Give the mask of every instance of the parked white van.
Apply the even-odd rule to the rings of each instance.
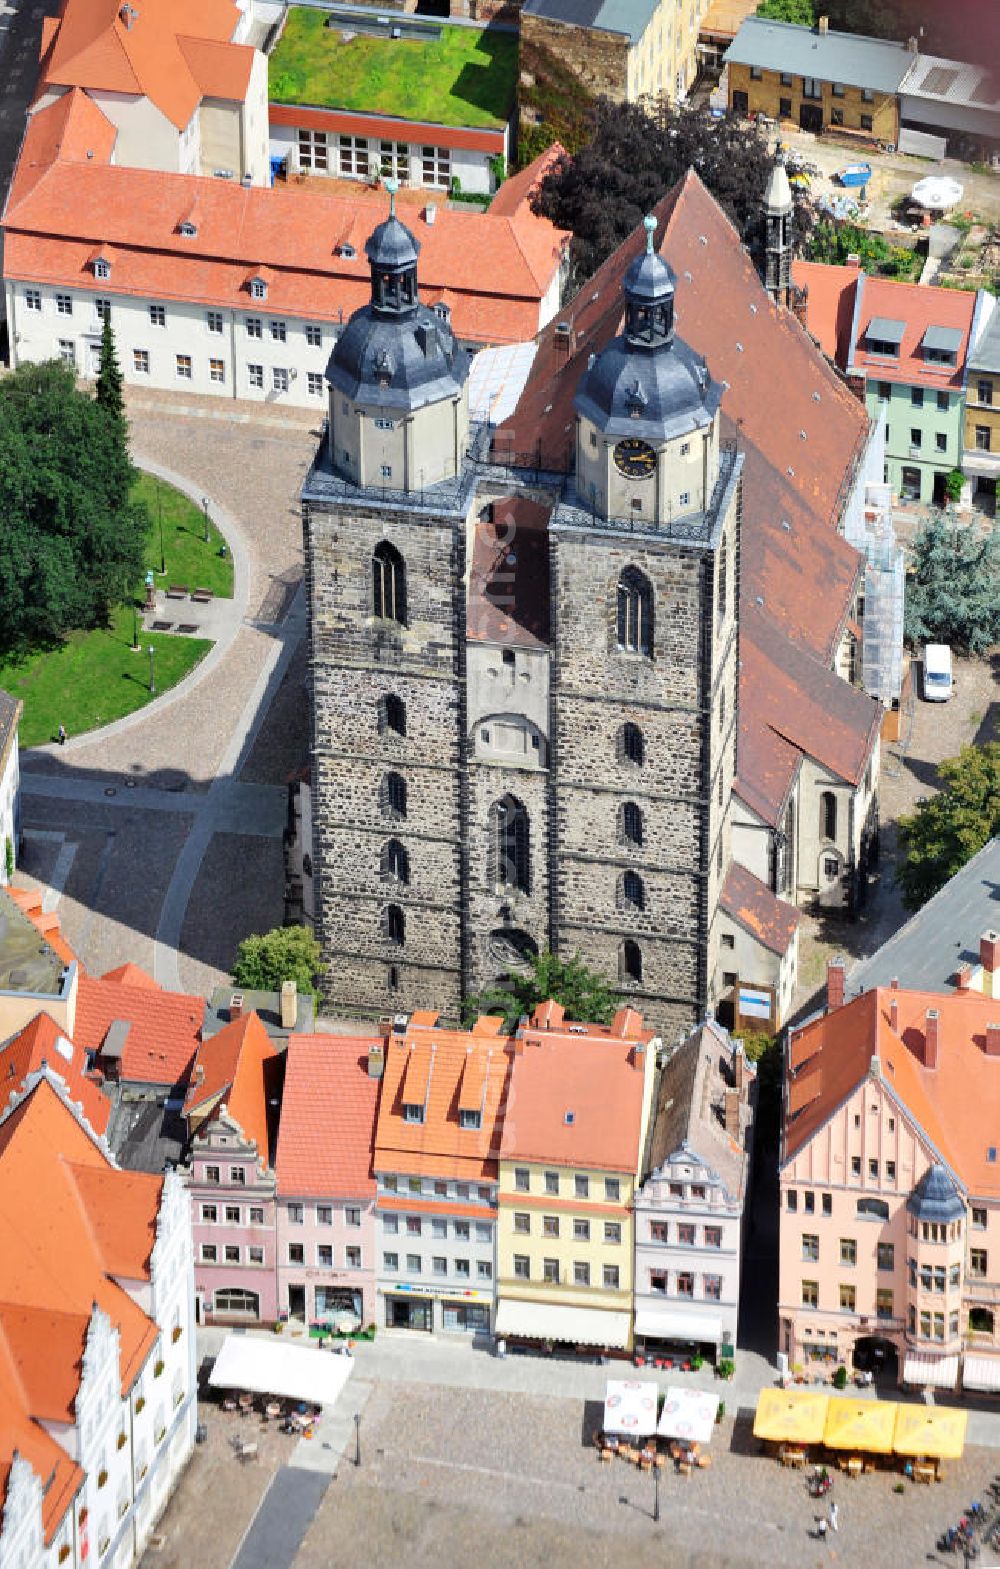
[[[923,687],[925,701],[942,702],[949,700],[953,691],[953,680],[952,657],[950,646],[937,644],[927,644],[924,649],[923,670]]]

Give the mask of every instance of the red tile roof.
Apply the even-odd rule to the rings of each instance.
[[[795,259],[792,264],[792,283],[807,292],[805,315],[807,330],[819,343],[824,353],[842,369],[846,368],[850,346],[856,287],[862,273],[857,266],[834,265]]]
[[[372,1162],[379,1081],[368,1075],[368,1049],[373,1045],[382,1046],[382,1037],[347,1038],[328,1035],[291,1035],[288,1040],[284,1086],[275,1166],[280,1194],[293,1197],[370,1197],[375,1191]]]
[[[59,160],[68,163],[86,162],[89,154],[103,163],[109,162],[115,145],[117,129],[93,100],[82,89],[74,88],[31,116],[16,170],[16,191],[18,199],[26,194],[54,161]]]
[[[412,1015],[405,1037],[389,1034],[376,1128],[374,1164],[376,1171],[420,1173],[474,1181],[496,1180],[500,1140],[501,1107],[509,1068],[506,1038],[480,1035],[435,1027],[435,1014]],[[484,1089],[479,1130],[459,1126],[459,1103],[468,1057],[477,1057],[476,1070],[482,1074]],[[404,1121],[403,1106],[423,1088],[420,1103],[424,1108],[424,1122]]]
[[[618,1022],[621,1033],[592,1026],[567,1026],[555,1018],[551,1028],[528,1026],[513,1048],[511,1079],[503,1125],[500,1158],[636,1173],[641,1156],[645,1055],[653,1036],[633,1010],[623,1010]]]
[[[94,1132],[101,1136],[106,1132],[111,1110],[110,1102],[97,1083],[86,1077],[88,1066],[86,1053],[79,1045],[68,1040],[50,1015],[44,1012],[38,1014],[29,1024],[0,1048],[0,1107],[6,1103],[9,1093],[19,1091],[28,1075],[39,1070],[44,1062],[63,1079],[71,1099],[80,1103],[83,1113]]]
[[[270,103],[268,113],[269,125],[325,131],[331,133],[400,140],[412,143],[422,141],[460,150],[470,150],[502,155],[505,148],[505,134],[503,129],[455,127],[431,121],[423,123],[384,115],[354,112],[336,108],[310,108]],[[441,192],[442,205],[446,195]]]
[[[783,1162],[798,1153],[868,1075],[876,1057],[883,1083],[896,1095],[937,1152],[974,1197],[1000,1198],[1000,1163],[989,1159],[989,1150],[1000,1145],[1000,1056],[986,1056],[986,1028],[996,1017],[996,1001],[974,993],[942,994],[876,987],[793,1033],[789,1047],[788,1109],[783,1141]],[[938,1009],[940,1043],[936,1069],[924,1067],[927,1009]],[[890,1003],[895,1000],[898,1011],[897,1029],[890,1022]]]
[[[157,1327],[113,1277],[147,1281],[163,1180],[146,1174],[117,1171],[48,1081],[43,1079],[0,1123],[0,1254],[4,1264],[0,1290],[0,1484],[5,1484],[14,1450],[28,1457],[46,1486],[42,1507],[47,1541],[51,1539],[82,1480],[82,1473],[40,1426],[45,1422],[72,1423],[86,1329],[95,1303],[107,1312],[120,1337],[120,1375],[123,1394],[130,1388],[159,1336]]]
[[[756,939],[773,952],[783,956],[787,951],[800,924],[800,913],[795,907],[775,895],[770,888],[745,867],[733,862],[729,867],[720,896],[721,907]]]
[[[965,291],[931,288],[867,275],[859,282],[855,332],[851,369],[881,380],[956,390],[961,388],[977,294]],[[905,322],[905,328],[898,359],[869,354],[864,346],[867,329],[874,318],[885,318]],[[954,329],[962,333],[955,366],[936,365],[922,358],[920,347],[927,329],[934,326]]]
[[[100,1066],[100,1052],[111,1024],[120,1019],[130,1025],[120,1061],[120,1077],[127,1081],[172,1086],[187,1080],[200,1039],[205,1005],[203,997],[166,991],[148,976],[138,985],[132,976],[122,981],[122,968],[99,979],[86,975],[80,975],[73,1039],[81,1046],[97,1055]]]
[[[57,26],[44,30],[40,87],[78,87],[147,98],[181,131],[187,126],[203,95],[242,99],[245,92],[254,51],[248,46],[229,43],[239,21],[239,10],[232,0],[144,0],[127,8],[117,0],[63,0]],[[207,74],[207,86],[197,47],[206,41],[227,46],[237,63]]]
[[[313,182],[310,186],[246,187],[232,182],[116,166],[95,159],[82,165],[56,160],[36,179],[36,167],[52,142],[36,114],[29,124],[19,166],[33,171],[26,185],[16,171],[5,215],[5,267],[9,277],[56,286],[91,288],[94,247],[115,247],[111,276],[100,288],[107,294],[239,308],[249,307],[249,279],[261,275],[269,283],[267,310],[315,320],[340,321],[370,299],[370,280],[364,245],[385,210],[385,195],[354,182]],[[510,216],[438,209],[434,223],[427,223],[425,204],[402,203],[405,220],[421,245],[420,280],[424,297],[431,302],[447,290],[453,306],[453,323],[459,336],[481,343],[507,343],[532,337],[538,331],[542,302],[559,270],[567,236],[521,203]],[[187,239],[178,235],[181,221],[194,217],[198,233]]]
[[[492,501],[489,520],[476,523],[468,586],[467,635],[472,641],[504,645],[545,646],[549,636],[549,611],[548,508],[522,497],[503,497]]]
[[[556,141],[519,172],[505,179],[491,202],[490,210],[495,215],[514,216],[524,203],[530,203],[538,188],[551,169],[565,154],[565,149]]]
[[[198,1126],[223,1105],[246,1139],[255,1145],[261,1159],[268,1166],[273,1164],[272,1135],[274,1120],[269,1114],[268,1102],[274,1081],[268,1066],[277,1055],[277,1049],[255,1011],[226,1024],[217,1034],[199,1044],[184,1104],[184,1114]]]
[[[3,891],[32,923],[56,955],[67,965],[80,962],[60,931],[60,921],[56,912],[44,912],[42,904],[42,894],[37,890],[20,888],[9,884]]]
[[[882,710],[872,698],[845,682],[817,657],[789,642],[760,609],[744,604],[741,611],[739,701],[740,707],[736,791],[766,823],[777,826],[802,756],[810,757],[853,786],[860,784],[879,733]]]

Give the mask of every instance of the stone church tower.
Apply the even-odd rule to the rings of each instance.
[[[735,767],[740,458],[719,440],[720,391],[700,359],[675,335],[673,274],[653,249],[655,222],[647,219],[648,247],[624,276],[624,330],[592,361],[576,393],[576,483],[497,469],[469,451],[468,362],[443,312],[418,300],[416,241],[392,211],[367,244],[373,294],[337,340],[329,365],[329,436],[302,490],[312,665],[314,885],[329,1007],[369,1015],[428,1007],[455,1018],[466,995],[496,981],[534,950],[579,951],[664,1029],[686,1029],[710,1007],[718,897],[729,859],[730,791]]]

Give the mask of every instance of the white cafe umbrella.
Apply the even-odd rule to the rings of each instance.
[[[912,199],[927,210],[936,211],[944,211],[952,208],[960,202],[964,193],[964,188],[960,182],[948,176],[929,176],[915,184],[911,192]]]
[[[658,1434],[663,1437],[684,1439],[690,1442],[707,1443],[711,1441],[719,1403],[717,1395],[696,1389],[677,1388],[672,1386],[667,1389],[665,1401],[658,1428]]]
[[[610,1380],[607,1384],[603,1423],[603,1430],[607,1433],[645,1437],[656,1432],[657,1408],[657,1385],[651,1382]]]

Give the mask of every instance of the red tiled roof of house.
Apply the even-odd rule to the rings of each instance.
[[[274,1164],[271,1133],[274,1119],[269,1117],[268,1105],[270,1085],[268,1064],[277,1056],[277,1049],[255,1011],[227,1023],[218,1033],[199,1044],[185,1098],[184,1112],[187,1117],[200,1110],[207,1117],[224,1104],[229,1115],[239,1127],[247,1141],[253,1143],[265,1165]]]
[[[370,1197],[375,1191],[372,1162],[379,1081],[368,1075],[368,1051],[372,1045],[382,1046],[382,1036],[349,1038],[326,1035],[291,1035],[288,1044],[275,1168],[280,1193],[294,1197],[327,1196]]]
[[[915,285],[867,275],[859,282],[855,330],[850,369],[887,382],[900,382],[934,388],[958,390],[962,385],[976,300],[976,293]],[[931,326],[952,329],[961,334],[954,367],[928,362],[920,353],[925,333]],[[898,358],[872,354],[865,349],[866,332],[876,317],[905,323]]]
[[[352,111],[340,108],[319,108],[271,103],[268,111],[269,125],[316,130],[336,135],[344,134],[417,143],[424,142],[460,150],[478,151],[496,155],[504,153],[505,137],[503,129],[446,126],[431,120],[420,122],[381,114]],[[424,200],[434,200],[434,194],[423,191]]]
[[[907,1110],[933,1148],[973,1196],[1000,1198],[1000,1165],[997,1161],[1000,1094],[1000,1057],[985,1052],[986,1031],[996,1015],[996,1001],[971,992],[950,995],[890,988],[874,988],[791,1034],[783,1162],[799,1152],[869,1074],[876,1056],[882,1081]],[[925,1067],[927,1010],[939,1011],[939,1045],[936,1068]],[[891,1025],[890,1004],[895,1001],[898,1011],[897,1028]]]
[[[54,1478],[43,1499],[43,1520],[50,1540],[82,1478],[76,1467],[47,1444],[42,1422],[72,1423],[85,1334],[94,1304],[104,1309],[119,1333],[121,1389],[126,1394],[156,1342],[159,1329],[113,1277],[147,1281],[162,1188],[162,1178],[117,1170],[47,1079],[41,1081],[0,1121],[0,1256],[5,1261],[0,1289],[0,1480],[8,1469],[14,1449],[27,1455],[44,1481]]]
[[[856,286],[861,275],[859,266],[837,265],[794,259],[792,263],[792,280],[795,285],[808,291],[805,309],[805,319],[808,333],[819,342],[824,354],[842,369],[846,368],[850,346]]]
[[[86,1077],[88,1065],[85,1051],[78,1045],[68,1040],[49,1014],[42,1012],[0,1048],[0,1106],[6,1103],[8,1093],[19,1091],[28,1075],[39,1070],[44,1062],[63,1079],[71,1099],[80,1103],[83,1113],[94,1132],[100,1136],[106,1132],[111,1110],[110,1102],[97,1083]]]
[[[81,88],[73,88],[31,116],[11,187],[17,199],[23,197],[52,163],[58,160],[69,163],[87,162],[88,156],[106,164],[110,160],[117,136],[117,129],[93,100]]]
[[[860,784],[879,733],[882,710],[874,700],[841,679],[821,660],[790,642],[757,606],[742,605],[741,614],[739,701],[740,707],[736,791],[768,824],[777,825],[803,755],[810,757],[853,786]]]
[[[405,1037],[389,1034],[376,1127],[374,1165],[380,1171],[421,1173],[470,1180],[495,1180],[500,1142],[501,1107],[509,1069],[506,1037],[489,1037],[436,1027],[436,1014],[411,1017]],[[483,1074],[483,1097],[480,1128],[462,1128],[459,1119],[459,1098],[469,1056],[478,1057],[477,1071]],[[411,1122],[404,1119],[403,1107],[423,1083],[423,1122]]]
[[[800,913],[796,908],[773,893],[771,889],[750,871],[734,861],[728,869],[720,895],[720,906],[756,939],[773,952],[783,956],[787,951],[800,924]]]
[[[243,97],[253,51],[247,46],[230,43],[240,15],[232,0],[145,0],[127,7],[118,0],[63,0],[57,26],[45,29],[39,88],[76,87],[148,98],[179,130],[184,130],[205,92],[220,97]],[[248,57],[241,89],[231,92],[239,73],[231,67],[212,88],[203,88],[183,46],[207,41],[225,44],[237,58]]]
[[[134,962],[129,961],[107,972],[101,977],[105,982],[140,987],[146,987],[153,990],[157,990],[159,985],[154,978]]]
[[[542,182],[558,161],[565,156],[565,148],[556,141],[521,170],[504,180],[490,204],[490,211],[496,216],[514,216],[525,203],[529,203]]]
[[[635,1173],[640,1159],[646,1052],[653,1035],[633,1009],[622,1009],[611,1028],[566,1024],[556,1015],[548,1026],[540,1009],[513,1045],[511,1076],[501,1142],[500,1157]]]
[[[504,497],[493,500],[488,520],[476,523],[468,586],[467,634],[471,641],[510,645],[545,646],[549,636],[548,508],[522,497]]]
[[[54,912],[44,912],[42,902],[42,895],[38,890],[20,888],[9,884],[3,891],[32,923],[56,955],[67,965],[79,962],[75,954],[61,933],[59,916]]]
[[[5,270],[11,278],[76,288],[91,286],[94,246],[114,246],[115,259],[103,293],[238,308],[249,306],[249,280],[258,275],[269,283],[268,310],[318,320],[341,321],[370,299],[370,280],[364,245],[385,211],[385,197],[356,182],[317,182],[307,187],[248,187],[225,181],[108,165],[95,159],[82,166],[57,160],[25,188],[15,176],[5,215]],[[484,344],[522,341],[538,331],[541,304],[558,272],[567,236],[522,204],[511,217],[440,209],[429,224],[425,207],[405,206],[405,219],[421,246],[420,282],[426,298],[447,290],[453,300],[453,324],[459,336]],[[30,122],[21,158],[34,167],[40,155]],[[178,230],[183,220],[196,221],[197,234],[183,238]]]
[[[139,985],[116,978],[120,971],[99,979],[81,974],[78,987],[74,1039],[79,1045],[99,1056],[113,1022],[122,1021],[129,1025],[120,1061],[120,1078],[128,1081],[172,1086],[187,1080],[200,1039],[205,1005],[203,997],[165,990],[148,977]]]

